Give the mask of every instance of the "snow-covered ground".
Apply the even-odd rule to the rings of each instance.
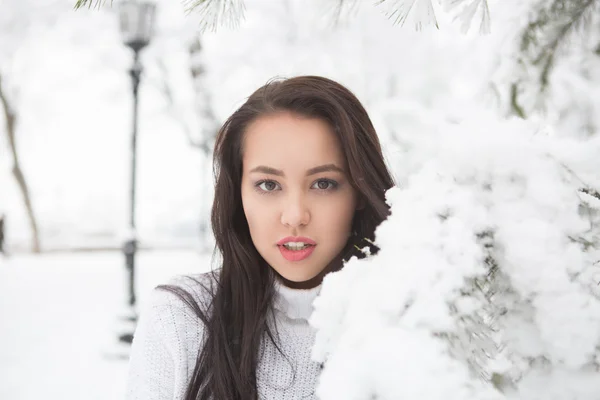
[[[127,360],[113,357],[119,348],[114,345],[119,316],[124,310],[126,290],[126,276],[123,257],[119,252],[98,252],[94,253],[58,253],[39,257],[19,255],[6,259],[0,258],[0,373],[0,399],[15,400],[49,399],[72,400],[111,400],[124,398]],[[210,267],[210,255],[201,255],[194,252],[171,251],[149,252],[139,253],[137,282],[138,304],[141,309],[149,291],[175,274],[207,271]]]

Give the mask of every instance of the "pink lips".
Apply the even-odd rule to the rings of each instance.
[[[316,242],[309,238],[300,236],[296,237],[292,236],[289,236],[282,239],[277,242],[277,245],[281,246],[289,242],[301,242],[312,245],[316,245]]]
[[[277,244],[284,258],[289,261],[300,261],[305,259],[311,255],[315,248],[316,242],[308,238],[304,237],[290,237],[292,236],[279,240]],[[302,242],[311,246],[301,250],[290,250],[285,247],[284,244],[290,242]]]
[[[282,245],[278,247],[284,258],[285,258],[289,261],[300,261],[305,259],[311,255],[315,248],[314,244],[302,250],[290,250]]]

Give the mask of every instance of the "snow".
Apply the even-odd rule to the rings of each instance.
[[[115,252],[63,253],[49,254],[42,257],[23,255],[0,259],[0,317],[2,321],[0,332],[0,395],[1,399],[28,400],[37,398],[56,399],[94,399],[103,400],[124,398],[127,360],[114,357],[123,353],[116,340],[126,300],[126,278],[123,254]],[[210,256],[188,251],[142,252],[138,253],[137,281],[138,311],[142,310],[149,293],[157,284],[166,282],[175,274],[206,272],[210,267]]]
[[[138,141],[137,221],[139,237],[149,244],[180,246],[198,242],[198,223],[207,217],[210,204],[212,173],[208,159],[189,145],[187,134],[197,138],[202,127],[194,111],[195,95],[190,74],[187,44],[199,34],[206,73],[205,91],[210,94],[211,108],[220,124],[256,88],[275,76],[314,74],[329,76],[348,86],[365,103],[384,143],[389,160],[403,156],[395,152],[400,144],[413,142],[407,135],[428,130],[428,119],[447,118],[459,110],[470,110],[470,99],[490,75],[487,55],[472,61],[482,65],[475,73],[466,70],[470,63],[464,62],[475,44],[482,52],[484,45],[460,36],[440,14],[437,18],[445,30],[417,32],[392,25],[379,6],[360,4],[334,27],[331,10],[319,1],[311,0],[310,7],[299,1],[249,0],[244,20],[237,29],[224,27],[216,32],[199,33],[194,14],[186,17],[179,4],[164,0],[158,3],[156,36],[141,56],[144,71],[140,87],[140,113]],[[27,19],[35,22],[10,35],[20,45],[9,60],[6,79],[19,105],[18,149],[31,192],[45,250],[84,246],[109,247],[120,246],[128,215],[131,119],[131,83],[127,74],[132,62],[131,52],[121,43],[117,25],[116,8],[65,10],[61,0],[50,14],[54,23],[47,27],[34,21],[49,19],[46,11],[36,7],[30,16],[23,12],[21,3],[15,0],[13,19]],[[0,209],[6,211],[10,247],[21,252],[29,244],[29,227],[20,196],[11,176],[11,157],[3,140],[0,146]],[[397,166],[399,170],[411,168],[410,162]]]
[[[501,119],[483,109],[459,123],[439,124],[436,140],[412,149],[425,157],[421,169],[414,170],[402,188],[394,187],[386,193],[393,214],[377,228],[375,241],[381,252],[364,260],[351,260],[341,271],[327,276],[310,323],[318,330],[313,357],[326,365],[317,391],[321,399],[347,398],[460,399],[505,398],[492,383],[477,378],[508,374],[512,379],[521,378],[515,399],[559,398],[596,399],[600,376],[594,365],[600,343],[600,304],[596,281],[588,278],[574,279],[592,267],[590,254],[570,239],[588,232],[589,224],[579,211],[578,180],[566,172],[554,153],[563,140],[539,134],[540,128],[529,121]],[[488,254],[496,261],[498,269],[489,279]],[[476,290],[472,282],[486,282],[492,289]],[[492,238],[487,245],[478,239],[487,236]],[[539,360],[540,365],[525,365],[531,360]],[[580,143],[581,152],[589,143]],[[350,387],[340,382],[353,382]]]
[[[128,70],[133,59],[119,39],[114,9],[67,11],[69,1],[50,1],[32,9],[32,2],[9,0],[11,13],[0,15],[0,72],[19,113],[18,146],[40,223],[43,249],[120,247],[125,238],[135,235],[142,247],[200,248],[198,226],[206,222],[212,195],[212,173],[208,158],[188,143],[207,132],[195,107],[201,103],[194,88],[204,93],[219,124],[255,89],[273,77],[312,74],[326,75],[348,86],[366,106],[380,136],[386,159],[399,185],[386,194],[393,213],[376,231],[380,253],[364,260],[351,260],[341,272],[327,276],[311,322],[318,329],[313,358],[326,362],[318,392],[322,399],[556,399],[597,400],[600,389],[600,253],[598,249],[600,200],[591,195],[600,188],[599,82],[600,60],[593,52],[600,39],[598,28],[572,38],[557,55],[548,87],[541,91],[533,54],[519,52],[520,38],[531,17],[550,4],[542,1],[489,1],[491,22],[464,34],[464,21],[487,16],[480,0],[463,1],[462,18],[451,20],[461,9],[438,7],[457,2],[420,0],[404,27],[394,26],[385,15],[386,8],[356,1],[332,23],[336,8],[319,0],[246,0],[245,18],[237,28],[222,27],[216,32],[199,32],[198,20],[184,14],[178,2],[159,1],[157,36],[141,56],[145,69],[140,89],[137,230],[128,232],[129,156],[131,97]],[[29,244],[29,225],[11,174],[11,158],[4,140],[0,140],[0,213],[7,213],[8,249],[16,255],[0,261],[0,297],[3,322],[0,335],[1,398],[119,398],[123,392],[124,362],[104,357],[126,296],[124,260],[120,253],[49,253],[39,258],[22,254]],[[182,251],[140,252],[139,304],[152,286],[176,272],[208,266],[207,256]],[[201,38],[203,52],[191,62],[207,71],[200,85],[191,79],[188,46],[193,37]],[[510,87],[518,87],[519,104],[528,120],[515,119]],[[432,9],[441,30],[431,29]],[[385,2],[390,6],[413,2],[400,0]],[[421,18],[423,32],[412,31]]]

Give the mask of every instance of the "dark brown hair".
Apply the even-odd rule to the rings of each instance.
[[[385,202],[385,191],[394,185],[393,179],[386,166],[377,134],[366,111],[357,98],[345,87],[329,79],[316,76],[302,76],[289,79],[271,81],[254,92],[241,107],[230,116],[217,134],[214,152],[215,191],[211,219],[217,249],[222,257],[222,266],[212,272],[215,284],[204,288],[210,295],[210,306],[203,309],[189,292],[179,287],[166,285],[158,287],[173,292],[191,307],[204,324],[204,342],[199,352],[196,365],[185,395],[185,400],[254,400],[258,398],[256,372],[260,342],[269,339],[279,349],[272,331],[266,322],[272,307],[275,274],[253,245],[242,205],[241,193],[243,137],[246,128],[260,116],[281,112],[290,112],[309,118],[317,118],[327,122],[338,137],[347,165],[350,182],[364,203],[364,208],[356,211],[352,224],[353,234],[339,256],[339,262],[332,269],[338,269],[353,256],[360,258],[366,256],[358,249],[368,246],[373,255],[379,250],[372,244],[375,228],[389,215],[389,207]]]

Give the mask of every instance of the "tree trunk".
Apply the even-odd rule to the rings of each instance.
[[[5,123],[9,146],[13,156],[13,166],[12,171],[22,195],[29,220],[32,236],[32,251],[38,254],[41,250],[39,234],[37,221],[33,209],[31,198],[26,181],[25,177],[20,166],[19,160],[16,147],[15,131],[16,127],[16,114],[9,105],[8,99],[3,90],[2,83],[2,76],[0,76],[0,101],[3,107],[5,119]]]

